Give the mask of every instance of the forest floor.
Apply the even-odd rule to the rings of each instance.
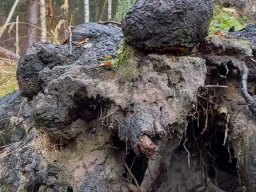
[[[18,62],[5,59],[0,58],[0,97],[8,94],[18,89],[18,86],[16,78],[16,73],[17,63]]]

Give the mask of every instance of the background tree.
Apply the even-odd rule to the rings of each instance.
[[[30,0],[27,2],[28,8],[28,23],[30,24],[28,28],[28,47],[37,41],[38,31],[37,27],[39,23],[38,21],[39,9],[39,0]]]

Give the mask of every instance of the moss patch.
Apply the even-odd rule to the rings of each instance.
[[[209,33],[212,33],[220,30],[224,30],[228,31],[230,28],[234,26],[236,31],[237,31],[245,27],[246,19],[248,18],[239,16],[236,12],[229,11],[225,11],[220,5],[215,5],[214,10],[214,14],[210,24]],[[229,9],[232,10],[232,9],[233,8]],[[235,10],[234,8],[233,10]]]
[[[120,48],[118,52],[117,57],[114,62],[113,65],[114,70],[116,71],[118,76],[119,76],[123,79],[131,81],[132,80],[138,77],[139,73],[138,66],[138,58],[134,56],[137,54],[134,54],[135,50],[131,47],[124,43],[122,47]]]

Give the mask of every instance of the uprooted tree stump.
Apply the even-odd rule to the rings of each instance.
[[[200,43],[194,56],[175,56],[167,52],[166,47],[181,48],[192,48],[205,36],[211,13],[211,1],[191,1],[195,3],[193,7],[190,1],[138,1],[125,20],[127,23],[132,14],[137,14],[136,8],[154,10],[158,12],[164,8],[170,10],[170,17],[177,18],[176,13],[183,13],[187,17],[201,7],[205,16],[200,24],[199,31],[187,31],[189,39],[177,35],[177,42],[173,44],[171,36],[166,42],[158,41],[157,49],[162,49],[166,54],[144,52],[149,50],[155,52],[155,46],[145,47],[138,40],[139,50],[128,40],[121,46],[122,33],[119,27],[90,23],[77,26],[72,33],[72,44],[54,45],[47,43],[39,43],[32,46],[20,60],[17,74],[21,93],[28,98],[21,102],[19,93],[16,102],[8,102],[11,96],[0,99],[0,107],[4,106],[0,118],[19,117],[19,124],[26,131],[17,142],[3,148],[0,160],[0,189],[10,191],[84,191],[88,192],[101,191],[159,191],[163,192],[212,191],[239,191],[243,186],[250,191],[255,191],[255,169],[253,155],[255,149],[255,122],[248,113],[254,109],[253,91],[255,87],[251,82],[253,78],[253,68],[249,66],[249,73],[245,66],[246,62],[253,62],[255,58],[255,40],[249,35],[254,33],[255,25],[240,32],[209,36]],[[149,29],[159,31],[151,40],[163,39],[159,30],[166,28],[166,18],[160,14],[159,19],[163,18],[163,27]],[[1,124],[1,130],[9,130],[9,124]],[[180,26],[184,20],[180,18],[175,25]],[[243,83],[242,95],[240,90],[241,79]],[[10,112],[9,116],[3,115],[5,111]],[[192,25],[196,20],[187,20]],[[169,2],[172,6],[162,6]],[[184,2],[188,6],[181,6]],[[241,183],[237,182],[241,176]],[[127,26],[124,22],[124,31]],[[171,25],[171,30],[176,27]],[[245,72],[242,76],[242,68]],[[7,144],[14,142],[10,140]],[[247,122],[248,117],[251,121]]]

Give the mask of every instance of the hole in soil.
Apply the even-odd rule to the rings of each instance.
[[[125,172],[123,175],[123,176],[127,181],[132,183],[136,186],[135,178],[139,186],[142,182],[143,181],[145,172],[148,166],[148,158],[142,155],[137,156],[133,150],[131,148],[128,152],[127,156],[126,154],[125,162],[129,170],[127,170],[126,165],[124,168]],[[133,175],[134,177],[133,179]]]
[[[68,192],[73,192],[73,188],[70,186],[68,186],[67,191]]]
[[[238,68],[233,65],[232,61],[230,61],[226,63],[222,63],[218,68],[219,68],[219,74],[223,76],[231,77],[233,74],[234,76],[233,71],[235,70],[239,70]]]
[[[103,111],[102,111],[110,101],[108,100],[104,100],[104,98],[98,96],[98,94],[96,98],[88,98],[87,95],[88,95],[86,90],[82,89],[77,91],[74,96],[75,103],[75,107],[69,112],[71,120],[74,121],[78,119],[81,119],[85,121],[86,122],[90,122],[96,119],[100,116]]]
[[[126,142],[120,139],[118,135],[118,131],[116,130],[114,131],[113,129],[111,134],[110,138],[111,137],[110,141],[111,141],[110,145],[111,145],[113,149],[114,147],[114,149],[123,151],[125,154],[126,146]]]
[[[205,125],[205,116],[200,116],[199,120],[191,117],[186,120],[188,120],[187,135],[186,133],[187,139],[186,146],[191,153],[198,156],[205,166],[201,168],[207,173],[208,178],[218,187],[223,190],[231,192],[237,190],[238,186],[238,175],[236,167],[237,161],[234,155],[234,151],[232,147],[232,143],[227,140],[227,144],[223,145],[225,134],[225,129],[224,125],[218,125],[218,122],[224,121],[218,115],[214,115],[209,121],[207,128],[202,135]]]

